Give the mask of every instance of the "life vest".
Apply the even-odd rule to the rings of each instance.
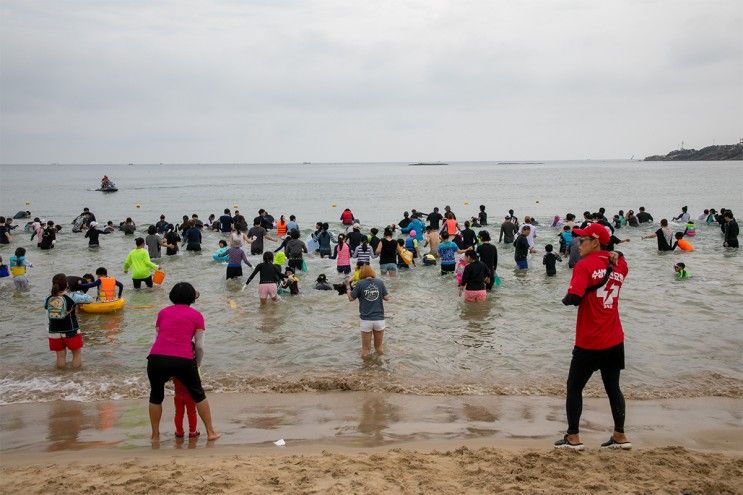
[[[101,286],[100,284],[98,295],[101,302],[108,302],[113,301],[117,299],[116,294],[116,279],[112,277],[100,277]]]
[[[279,220],[277,223],[277,233],[279,237],[282,237],[286,235],[287,229],[287,223],[288,222]]]
[[[692,237],[696,235],[696,230],[694,225],[687,225],[686,232],[686,236]]]
[[[677,241],[677,243],[678,247],[684,251],[694,251],[694,247],[687,241],[683,239],[681,239]]]
[[[457,231],[457,221],[454,219],[447,219],[446,222],[447,231],[450,236],[456,235]]]
[[[14,277],[22,276],[26,274],[26,268],[24,262],[24,256],[18,257],[13,256],[9,258],[10,268],[10,274]]]
[[[408,237],[405,241],[405,249],[409,251],[412,251],[417,248],[415,240],[415,238]]]
[[[353,215],[351,211],[347,210],[342,213],[341,218],[343,224],[346,225],[352,225],[353,221]]]

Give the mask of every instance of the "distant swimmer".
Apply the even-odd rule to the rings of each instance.
[[[653,222],[653,218],[651,214],[645,211],[645,206],[640,206],[639,211],[636,216],[637,220],[640,224],[644,223]]]
[[[673,250],[673,242],[674,236],[670,228],[669,228],[667,219],[662,219],[660,223],[661,227],[653,233],[643,236],[642,239],[657,238],[658,251],[668,251]]]
[[[110,233],[104,230],[97,229],[97,222],[91,221],[88,229],[85,234],[85,238],[89,239],[88,243],[89,247],[99,247],[99,236],[102,234],[106,235]]]
[[[726,210],[723,216],[724,224],[724,247],[733,248],[738,248],[739,246],[738,240],[739,230],[739,226],[733,215],[733,211]]]
[[[678,215],[672,218],[673,221],[678,221],[682,223],[688,223],[690,219],[690,216],[688,212],[688,208],[687,206],[683,206],[682,208],[682,212]]]
[[[672,247],[672,250],[675,250],[677,246],[680,250],[689,252],[694,251],[694,247],[691,243],[684,239],[684,232],[675,232],[675,241]]]
[[[686,269],[686,265],[684,263],[680,262],[674,265],[674,269],[676,278],[679,280],[686,279],[690,277],[690,275]]]

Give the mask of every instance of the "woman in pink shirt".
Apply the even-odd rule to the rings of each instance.
[[[338,243],[335,247],[331,259],[337,259],[337,272],[340,274],[350,275],[351,271],[351,254],[349,245],[345,241],[345,234],[338,234]]]
[[[203,314],[189,306],[200,296],[191,284],[186,282],[179,282],[170,290],[169,297],[173,305],[162,309],[158,314],[156,322],[156,338],[148,357],[147,372],[151,388],[149,402],[149,413],[152,430],[151,440],[159,441],[159,425],[162,414],[162,403],[164,399],[164,386],[171,378],[176,378],[186,387],[194,402],[207,431],[207,440],[215,440],[222,436],[213,429],[210,407],[201,384],[198,368],[203,356],[203,335],[205,328]]]

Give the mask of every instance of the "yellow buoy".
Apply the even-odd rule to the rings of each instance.
[[[136,208],[140,208],[141,206],[138,202],[135,206]]]
[[[467,205],[469,205],[469,201],[465,201],[464,203],[465,207]]]
[[[26,206],[30,206],[31,204],[31,202],[30,201],[26,201],[25,204]]]
[[[332,203],[331,206],[332,208],[336,208],[336,203]]]
[[[237,309],[237,305],[235,301],[233,299],[229,299],[229,305],[231,308],[232,309]]]
[[[237,209],[239,208],[239,204],[235,203],[232,205],[233,209]]]

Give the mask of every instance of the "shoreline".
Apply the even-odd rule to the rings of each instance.
[[[223,449],[236,446],[261,451],[328,448],[337,449],[408,448],[462,445],[482,447],[549,448],[566,427],[564,399],[557,397],[525,396],[424,396],[369,392],[314,392],[290,394],[212,394],[208,396],[216,428],[224,436],[209,446]],[[146,400],[116,400],[91,402],[60,401],[4,405],[0,407],[0,450],[4,463],[29,454],[32,459],[47,452],[89,452],[96,457],[100,451],[139,453],[151,450]],[[699,398],[627,401],[627,432],[636,448],[651,448],[673,446],[741,455],[743,400],[733,398],[703,397]],[[613,425],[606,398],[585,398],[581,435],[587,448],[592,448],[607,439]],[[159,451],[182,447],[174,436],[172,396],[165,396]],[[200,438],[190,446],[187,438],[184,446],[206,447],[206,440]],[[279,439],[287,441],[287,448],[279,449],[272,444]]]
[[[165,397],[161,442],[154,447],[150,442],[146,400],[84,402],[61,401],[0,406],[0,489],[4,493],[55,493],[73,488],[81,492],[133,494],[156,491],[187,493],[422,493],[556,493],[638,492],[647,493],[739,493],[743,482],[743,454],[741,418],[743,400],[717,397],[628,402],[628,433],[634,448],[630,451],[608,451],[597,448],[611,433],[611,416],[606,398],[585,399],[581,435],[587,450],[580,452],[555,451],[551,446],[565,428],[564,399],[556,397],[510,396],[415,396],[400,394],[355,392],[285,394],[213,394],[209,396],[216,427],[224,436],[215,442],[173,438],[173,399]],[[272,442],[284,438],[286,447],[278,447]]]

